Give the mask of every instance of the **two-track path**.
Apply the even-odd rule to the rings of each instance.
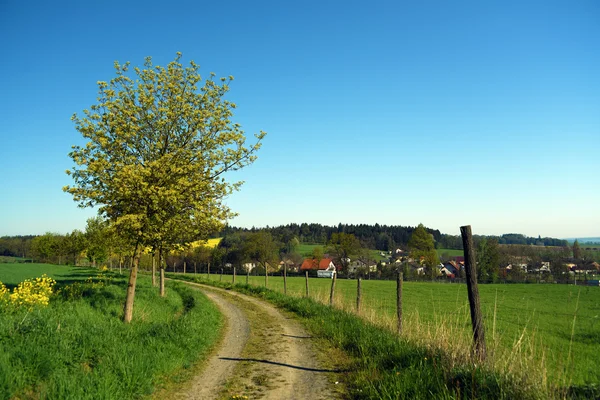
[[[340,394],[336,376],[338,372],[323,367],[312,339],[298,321],[287,316],[271,304],[252,297],[233,292],[202,285],[187,283],[202,292],[218,306],[225,317],[227,322],[224,337],[220,345],[209,359],[205,368],[179,391],[172,396],[177,399],[213,399],[230,398],[234,396],[245,396],[249,399],[326,399],[339,398]]]

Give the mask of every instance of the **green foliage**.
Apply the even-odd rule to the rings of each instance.
[[[578,240],[575,240],[572,247],[573,257],[573,258],[578,259],[582,258],[581,257],[581,248],[579,244]]]
[[[99,213],[114,224],[120,235],[135,244],[170,250],[176,245],[207,237],[209,233],[219,229],[224,221],[234,215],[223,202],[224,198],[239,188],[241,182],[227,183],[224,173],[237,170],[253,162],[264,133],[256,134],[257,142],[248,147],[240,125],[231,121],[235,104],[225,99],[232,77],[214,80],[214,74],[202,82],[198,65],[191,61],[189,67],[182,67],[179,54],[167,67],[153,66],[151,57],[147,57],[143,68],[134,68],[136,78],[129,77],[129,63],[122,65],[115,61],[116,77],[108,82],[99,81],[98,103],[83,112],[84,116],[72,115],[76,128],[88,142],[83,146],[74,146],[70,154],[76,166],[67,173],[73,177],[75,185],[64,188],[81,207],[99,205]]]
[[[438,272],[437,265],[439,262],[439,258],[435,249],[434,240],[432,234],[428,233],[422,223],[416,228],[413,232],[408,242],[411,257],[425,266],[431,278],[436,277]]]
[[[246,242],[246,247],[245,252],[250,259],[260,264],[267,270],[269,264],[272,270],[278,263],[278,244],[273,239],[270,233],[263,231],[259,231],[248,235]]]
[[[86,242],[86,253],[88,258],[95,267],[97,262],[102,262],[107,260],[110,243],[110,233],[108,221],[103,220],[100,216],[88,219],[87,222],[85,234]]]
[[[144,312],[129,325],[120,324],[126,281],[115,276],[112,281],[94,279],[90,282],[77,281],[82,290],[75,295],[59,296],[53,299],[47,308],[0,315],[0,398],[29,398],[35,392],[35,398],[76,399],[113,399],[138,398],[152,393],[161,377],[177,377],[185,374],[187,366],[206,356],[219,336],[222,322],[216,307],[198,292],[182,285],[173,285],[166,298],[160,298],[147,279],[140,279],[136,301]],[[62,281],[63,289],[73,286],[67,274]]]
[[[359,240],[352,234],[343,232],[339,233],[333,233],[329,242],[328,243],[328,251],[334,256],[335,260],[343,266],[343,270],[346,271],[351,258],[355,257],[360,253],[361,247]]]
[[[323,259],[324,253],[323,247],[319,246],[316,246],[312,248],[312,252],[311,255],[313,259],[317,260],[318,263],[319,261]]]
[[[477,258],[477,276],[478,282],[485,283],[496,282],[498,278],[498,270],[500,262],[500,256],[498,242],[494,239],[482,239],[478,245],[476,254]]]

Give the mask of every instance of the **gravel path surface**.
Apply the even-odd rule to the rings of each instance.
[[[216,303],[225,316],[227,323],[226,333],[220,346],[208,362],[206,368],[183,387],[181,391],[173,395],[177,399],[227,399],[236,396],[245,396],[249,399],[332,399],[340,397],[335,375],[337,372],[323,368],[318,359],[313,341],[299,322],[287,316],[272,305],[261,300],[234,292],[197,284],[187,283],[200,290]]]

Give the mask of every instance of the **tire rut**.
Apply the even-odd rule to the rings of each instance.
[[[199,289],[218,305],[228,321],[223,341],[214,356],[210,358],[204,371],[192,379],[185,389],[173,397],[180,399],[210,399],[231,398],[235,396],[245,396],[249,399],[325,399],[340,398],[340,387],[334,384],[336,371],[323,368],[317,356],[313,339],[296,319],[289,317],[269,303],[241,294],[198,284],[186,283]]]

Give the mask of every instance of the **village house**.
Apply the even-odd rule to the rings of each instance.
[[[360,260],[354,260],[349,262],[347,270],[348,274],[355,274],[358,269],[364,269],[364,270],[372,273],[377,272],[377,265],[374,261],[370,261],[366,263]]]
[[[317,270],[317,277],[325,277],[332,278],[337,271],[336,267],[331,258],[322,258],[318,264],[316,259],[306,258],[303,262],[300,268],[301,271],[308,271]]]

